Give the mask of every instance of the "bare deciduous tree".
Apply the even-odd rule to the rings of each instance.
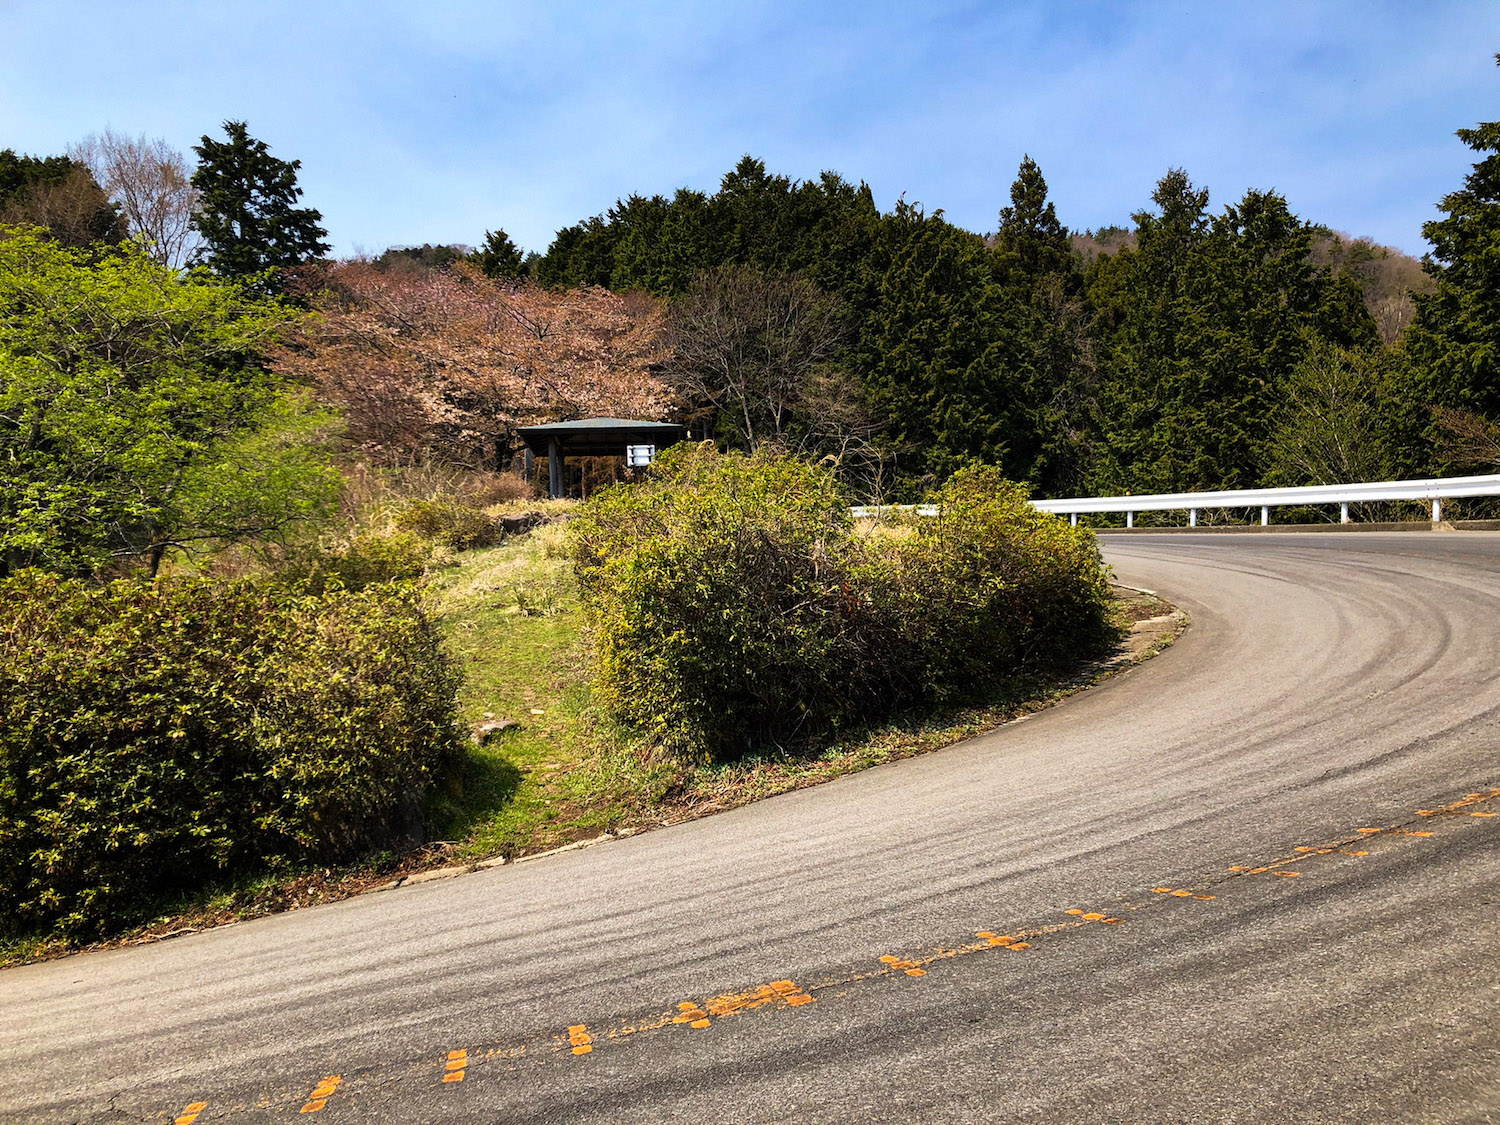
[[[1267,483],[1297,486],[1337,484],[1388,479],[1392,465],[1390,451],[1383,436],[1380,419],[1381,379],[1379,355],[1343,349],[1320,341],[1294,369],[1283,387],[1283,413],[1267,444]],[[1356,504],[1362,519],[1394,519],[1397,509],[1388,504]]]
[[[730,265],[700,273],[669,313],[668,338],[672,358],[666,369],[668,381],[683,402],[689,420],[733,435],[732,441],[750,451],[767,444],[827,465],[861,494],[877,498],[885,493],[896,450],[880,440],[880,427],[867,402],[861,379],[845,363],[853,323],[841,301],[800,276],[766,272],[750,266]]]
[[[190,183],[191,172],[183,155],[161,138],[127,137],[106,129],[102,134],[92,134],[69,148],[69,158],[87,165],[109,198],[119,206],[129,225],[131,237],[141,244],[155,260],[171,268],[181,268],[191,256],[198,240],[190,222],[197,205],[197,192]]]
[[[728,265],[701,273],[671,311],[668,334],[674,356],[667,379],[680,394],[700,408],[705,405],[720,413],[748,451],[768,442],[786,443],[796,421],[807,417],[804,405],[818,377],[843,351],[847,337],[847,318],[838,300],[800,277],[763,272],[750,266]]]
[[[1472,411],[1438,406],[1432,411],[1439,432],[1438,447],[1447,460],[1456,467],[1473,470],[1494,471],[1500,468],[1500,424]]]

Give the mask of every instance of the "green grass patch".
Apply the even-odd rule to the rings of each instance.
[[[460,695],[460,715],[472,726],[509,720],[513,725],[470,747],[466,767],[452,786],[435,795],[432,806],[434,835],[455,843],[457,858],[523,854],[597,835],[635,821],[677,782],[679,770],[636,752],[591,700],[582,616],[570,565],[560,554],[561,527],[552,525],[495,547],[461,554],[459,564],[430,581],[450,651],[462,665],[466,681]]]
[[[472,744],[460,784],[434,798],[434,833],[453,844],[447,855],[461,859],[528,854],[608,832],[645,829],[701,816],[948,745],[1046,707],[1161,650],[1181,628],[1168,629],[1146,643],[1053,677],[1029,676],[1009,680],[973,706],[911,710],[879,725],[852,728],[832,742],[767,751],[721,764],[688,764],[654,751],[631,732],[612,722],[592,694],[585,622],[570,564],[563,555],[561,526],[553,524],[494,548],[461,554],[457,566],[431,579],[445,636],[466,673],[459,710],[471,725],[508,719],[516,723],[484,745]],[[1123,630],[1134,621],[1172,610],[1154,597],[1117,592],[1116,619]]]

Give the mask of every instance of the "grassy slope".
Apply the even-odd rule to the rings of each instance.
[[[485,746],[474,746],[462,788],[436,798],[434,832],[453,844],[458,859],[529,853],[618,830],[647,828],[699,816],[947,745],[1041,708],[1150,654],[1143,651],[1086,666],[1075,676],[1059,680],[1020,679],[981,706],[901,716],[877,728],[856,730],[813,753],[770,753],[729,764],[693,766],[654,760],[591,704],[582,614],[570,570],[561,553],[562,528],[554,524],[498,547],[465,554],[433,583],[444,630],[467,675],[460,706],[467,722],[507,718],[520,723]],[[1122,622],[1171,609],[1153,598],[1121,605]]]
[[[521,854],[616,828],[638,818],[676,778],[671,767],[652,765],[622,746],[617,732],[591,707],[577,594],[567,563],[556,554],[561,528],[554,525],[493,548],[464,554],[458,567],[441,574],[432,584],[451,652],[463,665],[466,680],[459,704],[465,721],[509,720],[517,724],[473,749],[461,785],[435,797],[433,831],[440,838],[458,842],[458,858]]]

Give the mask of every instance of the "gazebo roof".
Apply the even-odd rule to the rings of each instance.
[[[522,427],[517,431],[526,445],[535,455],[546,456],[551,443],[555,440],[563,457],[624,456],[626,445],[654,445],[658,447],[673,444],[683,439],[686,427],[675,423],[609,418],[593,418]]]

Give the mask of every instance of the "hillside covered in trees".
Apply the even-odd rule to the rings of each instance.
[[[260,361],[341,412],[347,451],[374,464],[436,463],[466,470],[507,471],[519,457],[518,427],[603,413],[679,420],[731,450],[771,445],[831,465],[860,496],[913,500],[966,464],[993,464],[1040,496],[1228,488],[1466,472],[1491,467],[1500,444],[1489,338],[1500,287],[1485,261],[1500,222],[1494,174],[1498,124],[1459,132],[1480,158],[1466,186],[1439,203],[1445,216],[1424,229],[1435,250],[1425,262],[1301,218],[1279,192],[1258,189],[1223,204],[1181,169],[1169,169],[1122,226],[1072,231],[1057,213],[1041,168],[1025,157],[988,233],[961,229],[936,210],[902,199],[882,212],[868,187],[831,172],[797,181],[746,155],[710,194],[684,187],[669,197],[627,195],[605,212],[561,229],[544,252],[524,253],[501,228],[486,233],[479,246],[394,247],[373,259],[329,260],[319,211],[297,206],[296,161],[278,161],[239,122],[226,122],[226,142],[204,137],[196,172],[161,142],[103,134],[46,159],[0,152],[0,221],[45,231],[68,247],[134,244],[165,267],[220,280],[306,311]]]
[[[796,182],[746,156],[710,196],[683,188],[671,198],[629,196],[605,213],[565,229],[526,267],[540,286],[649,292],[669,302],[668,324],[679,334],[667,378],[679,390],[683,412],[728,445],[750,445],[767,437],[843,460],[907,497],[968,461],[996,464],[1043,495],[1245,487],[1263,483],[1325,483],[1354,476],[1442,473],[1466,469],[1432,411],[1473,405],[1457,393],[1427,394],[1403,336],[1444,262],[1423,267],[1402,253],[1301,220],[1275,191],[1254,191],[1221,208],[1181,170],[1169,170],[1127,227],[1071,232],[1056,215],[1041,168],[1024,158],[992,233],[969,232],[904,199],[882,214],[868,189],[833,174]],[[698,339],[724,338],[726,321],[745,328],[733,349],[765,351],[767,376],[706,376],[716,365],[690,356]],[[784,305],[796,290],[803,305],[819,309],[817,339],[796,345],[815,360],[793,379],[770,374],[769,355],[793,345]]]

